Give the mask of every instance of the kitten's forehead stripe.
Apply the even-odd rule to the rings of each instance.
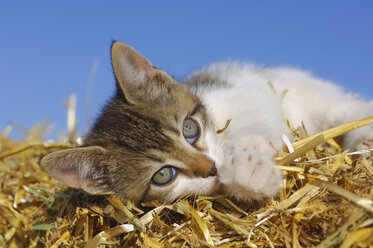
[[[174,133],[178,136],[180,136],[180,134],[181,134],[179,130],[171,126],[168,125],[166,126],[168,130]]]
[[[86,138],[86,143],[94,142],[105,147],[108,145],[113,144],[131,151],[137,154],[144,152],[148,150],[154,149],[166,152],[170,150],[174,145],[174,141],[165,134],[162,131],[160,122],[154,118],[140,114],[140,111],[131,107],[125,107],[115,99],[110,103],[111,107],[106,108],[101,118],[97,120],[96,124],[91,132]]]
[[[194,108],[190,115],[192,116],[196,114],[202,107],[201,103],[198,103]]]
[[[152,160],[156,162],[163,163],[165,162],[165,160],[156,156],[152,155],[147,155],[147,159],[148,159]]]

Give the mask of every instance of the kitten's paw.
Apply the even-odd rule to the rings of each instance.
[[[372,124],[365,126],[346,134],[343,139],[343,146],[345,149],[360,150],[372,149],[373,147],[373,124]]]
[[[356,150],[362,150],[373,149],[373,139],[365,139],[359,142],[357,142],[357,145],[355,147]]]
[[[372,150],[371,152],[365,150],[369,150],[373,149],[373,139],[367,139],[360,142],[354,147],[354,150],[359,151],[367,151],[362,154],[363,157],[368,158],[372,156]]]
[[[248,192],[252,192],[248,198],[254,198],[251,194],[260,194],[268,196],[273,195],[277,193],[281,183],[282,175],[281,171],[273,167],[274,164],[273,159],[276,154],[281,148],[281,141],[276,141],[257,135],[251,135],[240,140],[233,146],[227,149],[225,156],[225,163],[224,170],[220,172],[223,184],[232,185],[228,191],[233,191],[237,190],[242,191],[243,188],[248,190]],[[240,195],[240,199],[243,192],[229,192],[233,195]]]

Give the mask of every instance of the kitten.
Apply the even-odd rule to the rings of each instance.
[[[284,120],[288,118],[294,126],[299,126],[303,121],[310,134],[350,121],[373,115],[373,101],[363,101],[344,93],[341,88],[331,83],[314,77],[305,71],[289,68],[273,68],[263,69],[250,64],[230,63],[214,64],[191,74],[184,84],[178,83],[165,72],[155,67],[146,59],[126,44],[114,42],[112,46],[111,57],[117,88],[116,92],[84,140],[84,145],[80,147],[55,151],[42,158],[41,165],[51,176],[68,185],[95,194],[105,192],[114,192],[122,200],[127,199],[137,202],[156,199],[161,202],[170,202],[186,196],[204,194],[225,193],[237,199],[246,201],[275,195],[278,191],[282,179],[281,172],[273,167],[273,158],[283,145],[281,138],[282,134],[290,135]],[[346,147],[358,149],[372,144],[373,136],[373,124],[346,134],[343,142]],[[289,90],[283,100],[275,93]],[[230,118],[231,122],[225,130],[218,134],[217,130],[224,127]],[[270,79],[273,83],[275,91],[267,84]]]

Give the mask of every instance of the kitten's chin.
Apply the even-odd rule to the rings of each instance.
[[[218,191],[220,185],[217,175],[212,177],[204,178],[196,178],[180,177],[174,185],[172,185],[172,189],[168,188],[169,189],[153,189],[151,193],[151,198],[155,199],[163,203],[172,203],[178,200],[190,197],[194,197],[199,195],[203,195],[208,196],[215,195]]]

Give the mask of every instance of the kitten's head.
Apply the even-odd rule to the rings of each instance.
[[[207,144],[213,137],[215,132],[211,122],[201,101],[183,85],[178,83],[166,73],[152,66],[150,62],[130,47],[120,42],[113,42],[111,54],[113,68],[117,84],[116,93],[86,137],[82,147],[60,150],[49,154],[42,158],[41,165],[50,175],[72,187],[82,189],[90,193],[114,192],[122,199],[128,199],[136,202],[155,199],[161,202],[170,202],[182,197],[197,194],[210,194],[217,188],[216,168]]]

